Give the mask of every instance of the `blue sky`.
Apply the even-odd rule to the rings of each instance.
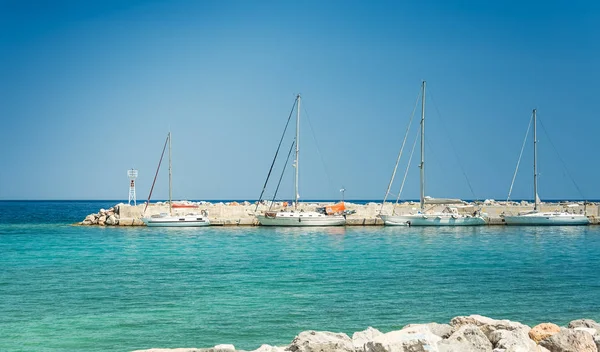
[[[600,8],[595,2],[571,1],[524,2],[452,1],[105,1],[0,1],[0,115],[2,119],[0,199],[126,199],[128,192],[127,168],[139,169],[138,199],[146,198],[168,129],[173,133],[173,195],[179,199],[257,199],[296,93],[303,94],[300,171],[300,194],[302,199],[336,199],[343,184],[348,199],[382,199],[422,80],[428,82],[426,167],[428,195],[439,197],[486,198],[505,199],[533,107],[548,133],[539,128],[540,197],[548,199],[580,198],[570,173],[587,199],[600,198],[597,134],[600,130],[599,114]],[[532,154],[529,142],[513,192],[513,198],[532,198]],[[413,162],[404,194],[408,198],[418,198],[418,170]],[[168,197],[166,168],[161,171],[154,198]],[[282,185],[282,196],[293,196],[290,167]],[[475,191],[473,196],[462,170]]]

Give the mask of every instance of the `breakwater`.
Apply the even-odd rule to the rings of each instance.
[[[582,319],[571,321],[566,328],[552,323],[542,323],[532,327],[521,323],[508,320],[498,320],[478,315],[454,317],[448,324],[429,323],[425,324],[410,324],[399,330],[383,333],[371,327],[350,336],[344,333],[336,333],[324,331],[305,331],[298,334],[288,346],[277,346],[263,345],[252,352],[598,352],[600,345],[600,324],[590,319]],[[208,348],[188,348],[166,349],[155,348],[144,350],[138,350],[133,352],[236,352],[235,346],[230,344],[223,344]]]
[[[186,215],[192,213],[198,214],[207,213],[212,226],[259,226],[255,214],[268,210],[277,210],[290,209],[284,202],[268,203],[262,203],[257,208],[256,203],[242,202],[213,203],[207,202],[178,202],[172,210],[173,215]],[[107,209],[101,209],[98,213],[90,214],[77,225],[122,226],[145,226],[141,219],[145,216],[157,215],[169,212],[169,204],[165,202],[151,203],[144,212],[145,204],[134,206],[121,203]],[[378,226],[384,223],[377,216],[381,211],[385,214],[391,214],[393,210],[398,214],[417,213],[420,203],[412,202],[405,202],[397,204],[387,203],[382,207],[381,203],[356,204],[351,202],[345,202],[346,208],[355,212],[346,218],[346,226]],[[480,211],[486,215],[487,225],[504,225],[503,215],[509,215],[516,214],[533,209],[533,204],[525,201],[521,202],[499,202],[490,200],[479,203],[466,203],[455,207],[459,213],[464,214]],[[599,224],[600,210],[599,203],[566,203],[542,203],[540,211],[565,211],[575,214],[587,214],[591,224]],[[330,203],[301,203],[297,211],[314,211],[318,208]],[[428,207],[427,210],[442,211],[445,207],[439,205],[434,207]]]

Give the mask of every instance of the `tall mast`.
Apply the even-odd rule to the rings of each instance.
[[[533,120],[534,132],[533,136],[534,142],[534,161],[533,165],[534,177],[534,211],[538,211],[538,202],[537,179],[537,128],[536,113],[536,109],[533,109]]]
[[[425,210],[424,209],[425,187],[424,160],[424,133],[425,111],[425,93],[426,81],[422,81],[422,101],[421,124],[421,141],[420,145],[421,149],[420,175],[420,203],[421,211]]]
[[[171,149],[171,133],[170,130],[168,135],[169,145],[169,212],[171,216],[172,214],[172,168]]]
[[[299,166],[299,139],[300,117],[300,108],[301,98],[299,93],[297,96],[297,107],[296,128],[295,151],[295,180],[294,184],[295,192],[295,204],[294,206],[296,210],[298,206],[299,193],[298,188]]]

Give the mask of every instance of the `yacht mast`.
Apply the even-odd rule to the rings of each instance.
[[[299,139],[300,117],[300,110],[301,98],[299,93],[297,96],[297,108],[296,129],[295,152],[295,180],[294,184],[295,188],[295,201],[294,206],[297,211],[299,195],[298,186],[299,164]]]
[[[421,124],[421,142],[420,144],[421,148],[421,152],[420,173],[420,206],[422,212],[424,209],[425,188],[424,159],[424,131],[425,109],[425,93],[426,81],[422,81],[422,101]]]
[[[172,215],[172,171],[171,152],[171,134],[170,130],[168,135],[169,145],[169,214]]]
[[[538,177],[537,170],[537,132],[536,109],[533,109],[533,122],[534,130],[533,134],[534,144],[534,161],[533,165],[534,177],[534,211],[538,211],[538,202],[537,179],[537,175]]]

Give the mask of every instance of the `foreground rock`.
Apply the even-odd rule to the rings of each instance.
[[[348,335],[341,333],[310,331],[306,331],[299,334],[292,342],[286,350],[293,352],[354,352],[354,347],[351,340]]]
[[[561,330],[559,326],[555,324],[549,323],[542,323],[532,328],[529,332],[529,337],[537,343],[557,333]]]
[[[353,334],[351,339],[347,334],[322,331],[303,331],[286,347],[263,345],[251,352],[598,352],[600,337],[597,329],[599,325],[594,320],[585,319],[572,321],[567,328],[561,328],[554,324],[548,323],[539,324],[533,328],[523,324],[507,320],[498,320],[478,315],[454,317],[449,324],[410,324],[399,330],[383,333],[371,327]],[[139,350],[134,352],[242,352],[231,345],[218,345],[212,348],[201,348],[157,349]]]
[[[548,338],[541,341],[540,345],[546,348],[551,352],[598,352],[597,347],[592,335],[585,331],[569,329],[563,329],[558,333],[553,335]]]

